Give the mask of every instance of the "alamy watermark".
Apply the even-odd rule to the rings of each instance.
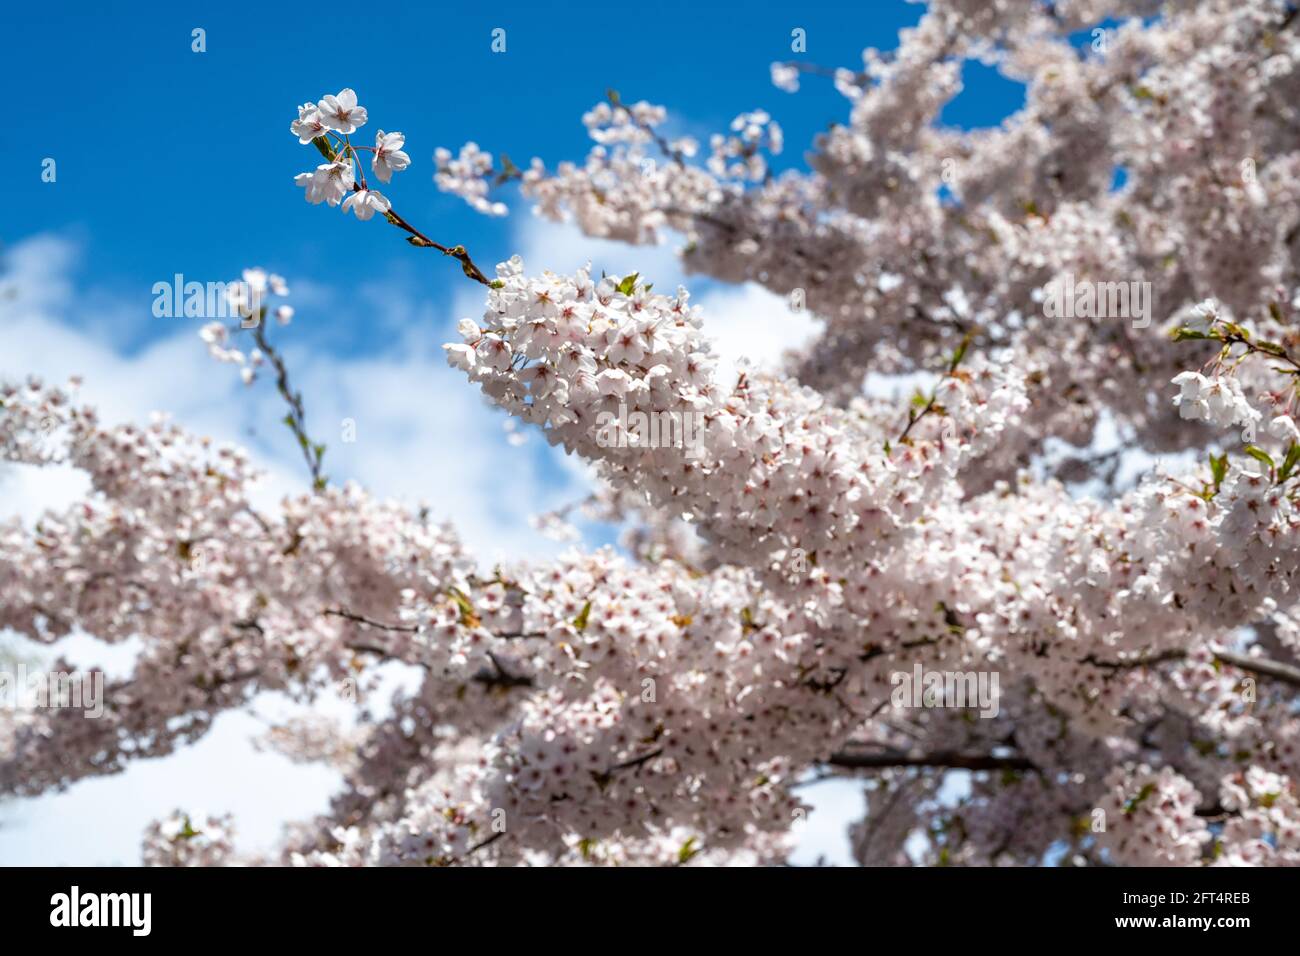
[[[102,671],[83,673],[28,671],[26,664],[20,661],[14,667],[14,671],[0,670],[0,710],[67,709],[81,709],[84,717],[94,719],[101,717],[104,712],[104,676]]]
[[[78,885],[72,885],[69,892],[53,894],[50,899],[51,910],[49,921],[52,927],[123,927],[131,929],[133,937],[149,936],[151,930],[151,893],[145,892],[116,893],[104,892],[81,892]]]
[[[1146,328],[1150,325],[1153,307],[1151,282],[1135,280],[1110,282],[1076,281],[1074,273],[1066,273],[1063,278],[1048,284],[1043,291],[1042,303],[1046,318],[1120,318],[1132,320],[1132,327],[1136,329]]]
[[[672,448],[683,449],[686,459],[699,459],[704,453],[702,434],[705,424],[704,412],[689,411],[630,412],[625,404],[620,403],[618,412],[602,411],[597,416],[596,443],[603,448],[635,448],[639,449]]]
[[[891,702],[895,708],[979,707],[979,716],[983,718],[995,718],[1000,712],[999,672],[995,671],[962,672],[952,671],[926,671],[918,661],[911,672],[899,671],[891,673],[890,681],[894,686],[891,696]]]
[[[160,281],[153,284],[151,291],[154,296],[153,316],[163,318],[239,319],[244,327],[253,327],[258,323],[253,318],[260,315],[263,300],[270,294],[267,289],[243,280],[197,282],[185,280],[183,274],[178,273],[169,281]]]

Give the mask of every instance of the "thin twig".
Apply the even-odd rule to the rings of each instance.
[[[322,613],[326,616],[333,616],[343,618],[361,624],[379,629],[397,632],[415,633],[419,631],[418,626],[391,625],[376,621],[360,615],[341,609],[325,609]]]
[[[384,216],[390,223],[409,233],[408,242],[415,246],[425,248],[433,248],[458,260],[465,275],[475,281],[488,286],[493,284],[474,263],[463,245],[446,246],[431,239],[417,229],[390,207]],[[322,154],[331,162],[337,162],[340,154],[323,136],[314,138],[313,143]],[[354,181],[353,191],[361,191],[365,187]],[[343,151],[348,151],[353,148],[347,145]]]
[[[631,109],[624,105],[619,94],[616,90],[608,89],[607,96],[612,106],[626,110],[631,121],[634,125],[652,138],[666,156],[682,168],[686,166],[685,158],[681,151],[672,148],[671,144],[648,124],[636,118]]]
[[[469,848],[466,855],[472,854],[486,847],[506,835],[506,830],[500,830],[489,837]]]
[[[606,771],[607,775],[624,770],[638,767],[663,754],[663,748],[661,747],[646,754],[622,762],[613,766]]]
[[[301,394],[293,390],[290,384],[288,368],[282,357],[270,343],[266,335],[267,308],[262,306],[252,330],[255,341],[275,370],[277,389],[288,405],[290,410],[283,420],[294,433],[312,477],[314,489],[319,490],[325,487],[327,480],[322,471],[322,460],[325,448],[323,444],[313,442],[307,434],[305,412]]]

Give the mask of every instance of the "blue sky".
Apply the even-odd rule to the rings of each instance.
[[[513,222],[487,220],[430,185],[432,149],[471,140],[523,163],[536,154],[549,162],[582,156],[589,144],[578,118],[610,88],[667,106],[679,129],[699,134],[723,128],[737,113],[766,104],[786,130],[787,149],[777,166],[798,165],[817,131],[846,115],[846,105],[826,80],[810,79],[796,98],[772,89],[767,76],[770,61],[790,58],[790,31],[795,25],[807,30],[809,61],[858,68],[862,46],[891,47],[899,28],[915,23],[923,7],[897,1],[817,4],[746,3],[741,17],[732,5],[665,3],[628,15],[603,4],[419,4],[329,8],[247,3],[92,5],[71,18],[60,8],[25,3],[10,11],[0,41],[0,69],[20,98],[6,120],[5,148],[0,153],[7,188],[4,242],[55,230],[86,243],[86,280],[103,291],[148,303],[151,283],[174,273],[224,279],[254,261],[285,274],[324,283],[405,270],[431,293],[462,280],[434,255],[405,248],[395,232],[323,214],[288,187],[294,174],[312,166],[314,154],[286,132],[297,104],[352,85],[371,114],[367,134],[379,127],[404,130],[414,164],[388,193],[405,216],[442,241],[462,241],[488,264],[510,256]],[[996,122],[1020,97],[1014,86],[977,67],[970,88],[944,119],[964,126]],[[381,348],[363,324],[313,321],[300,336],[328,333],[322,344],[351,351]],[[40,163],[47,156],[58,161],[58,183],[40,189]],[[507,29],[507,53],[490,52],[490,31]],[[191,52],[191,29],[205,29],[207,52]],[[125,340],[133,347],[159,331],[147,324]]]
[[[682,278],[670,247],[641,251],[585,240],[570,229],[540,224],[509,189],[510,217],[489,220],[432,185],[432,151],[472,141],[518,162],[580,160],[590,146],[579,117],[613,87],[628,101],[646,99],[669,108],[671,132],[705,139],[741,112],[765,107],[785,129],[786,150],[775,167],[799,166],[816,133],[848,115],[848,105],[825,79],[807,77],[794,97],[770,86],[769,63],[790,58],[791,29],[805,29],[809,62],[858,69],[863,47],[893,48],[899,28],[916,23],[923,7],[891,2],[702,4],[665,2],[628,9],[602,4],[384,4],[376,7],[230,3],[10,5],[0,35],[0,76],[12,94],[0,145],[6,211],[0,222],[0,376],[84,374],[84,397],[103,406],[107,419],[141,419],[154,409],[168,409],[186,427],[250,445],[267,471],[267,497],[302,488],[305,479],[276,398],[265,386],[243,391],[230,368],[211,364],[196,337],[199,321],[152,317],[153,285],[178,273],[198,282],[227,280],[254,264],[287,276],[298,316],[287,330],[275,329],[305,396],[311,430],[330,444],[325,469],[335,478],[357,478],[377,493],[430,502],[434,513],[455,518],[469,542],[488,558],[544,554],[554,548],[527,528],[527,515],[580,497],[586,476],[536,440],[513,448],[495,415],[442,362],[440,347],[459,318],[482,311],[482,293],[448,259],[405,245],[396,229],[307,204],[291,180],[318,160],[287,131],[298,104],[351,85],[370,114],[364,142],[379,128],[404,131],[413,163],[385,192],[404,216],[438,241],[465,244],[484,269],[520,250],[534,269],[572,270],[590,258],[598,271],[640,271],[667,289]],[[246,749],[251,720],[229,714],[199,749],[0,814],[0,862],[133,862],[142,822],[179,804],[234,812],[253,845],[269,845],[281,820],[324,809],[329,777]],[[770,360],[811,331],[770,294],[756,289],[725,289],[697,278],[689,283],[725,353]],[[942,117],[957,126],[993,125],[1022,103],[1022,90],[986,68],[967,65],[967,89]],[[0,472],[0,518],[65,502],[80,489],[75,475]],[[842,858],[844,813],[861,800],[849,784],[835,813],[813,814],[807,852]],[[358,420],[356,445],[334,442],[343,416]],[[490,51],[492,29],[506,29],[506,53]],[[191,52],[191,30],[206,30],[206,53]],[[40,181],[45,158],[57,162],[56,182]],[[588,543],[609,540],[608,531],[593,530]],[[230,774],[231,761],[256,772]]]

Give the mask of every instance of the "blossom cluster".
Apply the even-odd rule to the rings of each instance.
[[[1210,838],[1208,826],[1195,812],[1201,796],[1189,782],[1167,766],[1155,772],[1148,766],[1116,768],[1105,780],[1105,796],[1099,807],[1104,813],[1105,828],[1098,836],[1098,841],[1117,863],[1128,865],[1189,865],[1201,858],[1203,846]]]
[[[479,149],[476,143],[471,142],[464,145],[456,157],[446,148],[440,147],[435,151],[434,160],[436,168],[434,179],[436,186],[442,191],[461,196],[472,208],[481,213],[494,216],[503,216],[509,211],[503,202],[488,201],[489,186],[488,177],[494,173],[494,164],[492,155]]]
[[[711,154],[708,161],[708,170],[718,177],[756,181],[762,181],[768,173],[767,162],[762,153],[763,149],[773,155],[779,154],[783,147],[783,134],[781,128],[766,111],[756,110],[736,117],[730,125],[731,135],[713,134],[710,139]]]
[[[142,841],[142,863],[146,866],[197,867],[221,866],[231,861],[234,854],[233,835],[233,819],[229,816],[190,815],[178,810],[166,818],[152,823],[147,829]]]
[[[328,161],[295,177],[295,183],[304,189],[307,202],[314,204],[342,205],[343,212],[353,211],[359,220],[369,220],[375,213],[386,214],[392,205],[382,193],[368,188],[363,174],[358,178],[359,150],[371,152],[371,168],[373,175],[383,183],[390,183],[393,173],[408,168],[411,159],[403,149],[405,138],[402,133],[377,130],[374,147],[353,146],[349,137],[368,121],[368,111],[358,104],[356,92],[346,87],[336,95],[326,95],[315,104],[300,105],[298,118],[291,123],[291,131],[303,145],[314,144],[325,154]]]
[[[1237,424],[1252,426],[1262,418],[1261,413],[1256,410],[1244,394],[1237,380],[1233,378],[1208,379],[1199,372],[1184,371],[1172,380],[1181,389],[1173,401],[1179,408],[1180,417],[1187,419],[1202,419],[1220,428],[1227,428]]]

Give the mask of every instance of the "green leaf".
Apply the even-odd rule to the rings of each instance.
[[[677,859],[679,864],[684,864],[700,852],[700,848],[696,846],[696,837],[690,837],[682,846],[678,852]]]
[[[1291,476],[1300,460],[1300,443],[1292,442],[1282,465],[1278,473],[1277,479],[1279,483],[1284,482]]]
[[[1172,340],[1176,342],[1179,341],[1216,338],[1206,333],[1186,327],[1179,327],[1172,332]]]
[[[496,176],[495,183],[499,185],[503,184],[511,179],[521,175],[521,172],[514,162],[506,154],[502,153],[500,157],[502,169],[500,173]]]
[[[630,296],[635,289],[637,280],[639,277],[639,273],[632,273],[622,279],[617,288],[620,293]]]
[[[592,603],[589,599],[584,605],[580,612],[573,621],[573,626],[580,632],[584,631],[588,624],[592,607]]]
[[[956,349],[950,362],[949,369],[950,373],[956,370],[966,355],[970,343],[973,336],[973,332],[968,332],[963,338],[961,342]]]
[[[1226,452],[1217,457],[1210,456],[1210,464],[1215,492],[1217,493],[1223,481],[1227,474],[1228,462],[1228,458]]]
[[[312,142],[323,156],[329,161],[334,161],[337,154],[324,136],[314,138]]]
[[[460,613],[461,623],[467,626],[477,626],[477,615],[475,615],[472,605],[467,596],[458,588],[453,586],[449,589],[448,593],[456,604]],[[471,625],[471,620],[476,623]]]
[[[1257,349],[1272,355],[1285,358],[1287,353],[1284,347],[1276,343],[1269,341],[1259,341],[1254,344]]]
[[[1275,463],[1269,454],[1257,446],[1249,445],[1244,448],[1246,454],[1264,464],[1271,470],[1275,468]]]
[[[1155,784],[1148,783],[1143,786],[1138,794],[1133,798],[1126,802],[1123,808],[1123,812],[1127,815],[1131,815],[1143,801],[1145,801],[1155,790]]]

